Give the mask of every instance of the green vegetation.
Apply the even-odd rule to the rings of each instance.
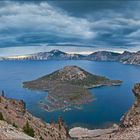
[[[76,100],[80,98],[82,96],[81,93],[77,92],[74,92],[70,98],[69,96],[70,101]]]
[[[74,85],[85,86],[89,87],[94,85],[103,84],[106,82],[107,82],[111,81],[105,77],[93,75],[88,75],[87,78],[80,80],[73,80],[68,83],[70,83]]]
[[[41,81],[45,82],[52,81],[58,81],[62,83],[68,83],[74,85],[80,86],[88,88],[98,85],[108,85],[112,83],[120,84],[121,82],[122,81],[115,80],[111,80],[107,78],[104,76],[95,75],[85,71],[86,70],[84,70],[80,68],[79,67],[79,71],[82,71],[86,76],[86,78],[80,79],[79,78],[75,79],[67,80],[68,79],[64,79],[62,78],[66,78],[66,73],[64,72],[60,72],[59,70],[52,73],[48,75],[42,77],[36,80],[35,81],[39,83]],[[32,84],[30,83],[28,82],[28,84]],[[61,80],[62,79],[64,80]]]
[[[26,122],[25,126],[23,128],[24,133],[25,133],[30,136],[33,137],[34,137],[34,129],[31,127],[30,126],[28,122]]]
[[[0,113],[0,120],[4,120],[4,118],[1,112]]]
[[[61,70],[58,70],[48,75],[42,77],[33,81],[25,82],[23,83],[25,87],[33,89],[48,89],[50,85],[50,80],[51,82],[51,84],[54,85],[56,84],[56,82],[63,84],[71,84],[76,86],[80,86],[85,88],[89,88],[94,87],[100,85],[109,85],[118,84],[118,85],[122,83],[122,81],[116,80],[111,80],[107,78],[104,76],[95,75],[88,72],[78,67],[72,66],[71,65],[69,69],[65,68]],[[78,74],[80,73],[84,75],[82,75]]]

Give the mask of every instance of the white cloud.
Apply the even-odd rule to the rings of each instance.
[[[50,6],[47,2],[43,2],[39,4],[31,3],[30,4],[24,3],[11,2],[7,2],[4,6],[0,8],[0,31],[15,30],[15,32],[24,32],[28,30],[30,32],[50,32],[60,36],[71,37],[81,38],[85,39],[92,38],[96,35],[95,34],[91,29],[91,23],[86,19],[73,17],[68,15],[67,13],[55,7]]]
[[[127,36],[127,37],[132,38],[140,38],[140,29],[137,30],[128,35]]]
[[[130,47],[136,44],[138,47],[139,40],[138,42],[138,37],[140,34],[139,27],[140,29],[140,18],[135,18],[136,11],[132,12],[130,17],[127,10],[123,13],[119,12],[115,12],[113,9],[109,10],[105,9],[94,13],[90,13],[90,16],[83,17],[83,18],[71,16],[67,12],[57,8],[51,5],[46,2],[37,3],[29,2],[22,2],[24,3],[5,1],[7,2],[0,2],[0,43],[0,47],[11,46],[26,46],[43,44],[50,43],[54,43],[54,44],[70,42],[69,44],[83,44],[89,45],[93,47],[95,46],[105,48],[109,47],[114,49],[119,48],[126,46]],[[3,6],[1,3],[4,3]]]

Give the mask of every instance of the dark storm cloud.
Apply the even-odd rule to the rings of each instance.
[[[0,1],[0,47],[19,46],[27,45],[48,44],[52,43],[55,44],[60,43],[83,44],[89,46],[103,47],[107,47],[114,48],[112,47],[120,48],[139,47],[140,43],[140,2],[135,0],[134,1],[130,0],[70,0],[46,0],[11,0],[7,1]]]
[[[112,9],[116,11],[124,10],[124,8],[129,8],[125,5],[131,3],[131,0],[70,0],[72,1],[64,0],[59,0],[61,1],[55,0],[49,0],[48,2],[53,5],[59,7],[60,7],[75,16],[86,16],[84,15],[96,12],[99,12],[107,9],[108,10],[112,10]]]

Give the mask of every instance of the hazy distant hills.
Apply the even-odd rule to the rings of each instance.
[[[70,54],[63,52],[59,50],[53,50],[49,52],[41,52],[33,54],[22,56],[3,57],[0,58],[0,60],[85,60],[102,61],[116,61],[121,62],[127,64],[133,64],[140,65],[140,51],[134,53],[126,51],[122,52],[124,53],[119,53],[104,51],[98,51],[88,55],[87,56],[78,54]]]
[[[33,54],[23,56],[19,56],[5,57],[1,58],[1,60],[69,60],[74,59],[74,60],[78,59],[82,59],[86,57],[85,56],[78,54],[70,54],[57,50],[53,50],[49,52],[41,52]]]
[[[30,55],[30,59],[35,60],[62,60],[75,59],[79,59],[80,57],[80,59],[84,58],[84,56],[77,54],[70,54],[57,50],[53,50],[49,52],[42,52]]]

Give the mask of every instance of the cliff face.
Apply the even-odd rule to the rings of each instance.
[[[37,139],[52,140],[66,140],[67,138],[67,133],[62,121],[59,121],[58,124],[47,124],[45,123],[40,119],[33,116],[26,110],[26,106],[24,102],[21,100],[18,101],[13,99],[9,99],[3,96],[0,96],[0,112],[2,115],[5,121],[6,121],[10,124],[12,124],[19,128],[23,130],[23,128],[26,124],[28,122],[30,126],[31,127],[33,128],[35,136],[33,136]]]
[[[138,84],[136,84],[133,89],[133,92],[136,98],[136,99],[133,105],[129,111],[122,117],[120,127],[123,128],[127,128],[132,127],[138,125],[140,125],[140,83]]]
[[[124,58],[121,58],[121,62],[128,64],[131,64],[140,65],[140,51],[139,51],[135,53],[132,53],[128,55],[130,57],[125,56]]]
[[[139,140],[140,138],[140,83],[138,84],[136,84],[133,89],[133,92],[136,98],[134,103],[132,107],[130,109],[122,118],[119,126],[118,129],[115,134],[112,135],[112,139],[122,140],[124,139],[131,140],[129,139]]]

